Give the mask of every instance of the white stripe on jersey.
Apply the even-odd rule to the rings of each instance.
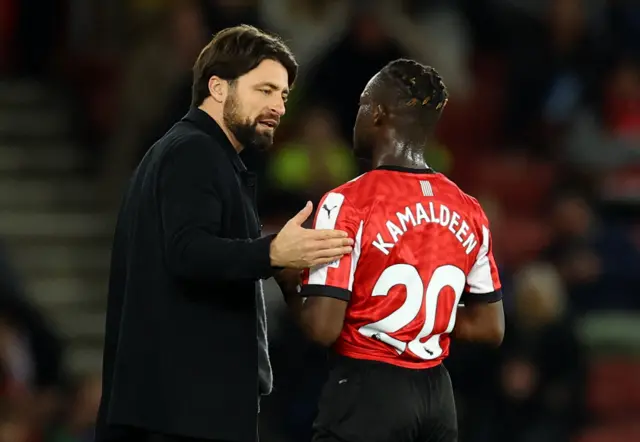
[[[489,249],[490,233],[488,228],[483,226],[482,230],[483,236],[482,244],[479,249],[475,264],[472,268],[467,277],[467,283],[469,287],[469,292],[479,294],[490,293],[495,291],[491,270],[491,266],[488,254]]]
[[[316,229],[334,229],[344,200],[344,195],[337,193],[329,193],[325,199],[322,206],[317,210],[322,210],[317,216],[315,225]],[[308,285],[326,285],[329,268],[337,268],[340,264],[340,259],[331,263],[310,268]],[[362,236],[363,232],[364,222],[361,222],[359,229],[354,240],[353,249],[351,255],[351,264],[348,289],[351,290],[353,285],[354,276],[361,250]]]
[[[316,208],[318,212],[315,223],[315,229],[334,229],[342,206],[344,201],[344,195],[332,192],[326,196],[321,207]]]
[[[434,196],[432,187],[429,181],[422,181],[421,179],[420,184],[423,195],[424,196],[428,197],[432,197]]]
[[[353,290],[353,286],[355,273],[361,252],[362,235],[363,233],[364,221],[361,221],[359,228],[356,235],[352,252],[351,265],[348,287],[349,290]]]
[[[315,229],[319,230],[324,229],[334,230],[342,206],[344,201],[344,195],[332,192],[326,196],[321,207],[316,208],[318,212],[315,223]],[[315,267],[310,269],[309,284],[325,285],[329,267],[338,267],[340,261],[336,261],[331,263]]]

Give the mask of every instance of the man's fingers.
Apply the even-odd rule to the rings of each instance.
[[[319,250],[312,254],[313,259],[324,258],[332,258],[333,260],[341,258],[344,255],[351,253],[354,247],[348,246],[343,247],[327,248]]]
[[[307,234],[309,238],[317,240],[321,240],[339,238],[348,238],[348,233],[340,230],[320,229],[321,230],[308,229]]]
[[[333,239],[325,239],[317,241],[309,241],[309,248],[312,250],[323,250],[349,246],[353,246],[354,242],[351,238],[335,238]]]
[[[303,209],[296,214],[290,221],[291,221],[297,225],[300,226],[308,219],[311,214],[313,210],[313,204],[309,201],[308,201]]]
[[[327,264],[336,261],[340,259],[342,255],[338,255],[338,256],[325,257],[317,258],[313,260],[311,266],[315,266]]]

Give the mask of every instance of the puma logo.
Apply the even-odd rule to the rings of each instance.
[[[327,216],[330,217],[331,217],[331,211],[335,209],[337,206],[337,205],[330,208],[326,205],[328,204],[324,204],[322,208],[327,212]]]

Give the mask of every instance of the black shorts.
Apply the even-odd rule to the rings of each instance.
[[[434,368],[418,370],[404,368],[382,363],[341,357],[336,357],[336,361],[320,398],[318,414],[313,426],[313,442],[457,442],[457,417],[451,382],[448,372],[442,364]]]

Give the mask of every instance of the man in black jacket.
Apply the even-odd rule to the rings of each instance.
[[[272,376],[267,350],[265,315],[261,281],[284,268],[299,269],[330,262],[351,251],[351,241],[344,232],[307,230],[300,226],[313,210],[310,203],[285,225],[277,235],[262,237],[255,199],[255,176],[247,171],[238,154],[244,147],[268,147],[285,109],[286,99],[298,67],[288,48],[278,39],[246,25],[223,30],[204,48],[194,66],[192,109],[148,151],[134,174],[121,207],[113,243],[103,370],[103,395],[96,432],[96,441],[184,441],[189,440],[256,441],[259,396],[271,392]]]

